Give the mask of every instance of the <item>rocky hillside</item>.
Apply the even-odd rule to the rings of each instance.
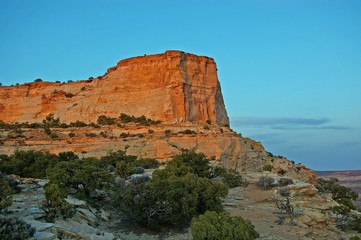
[[[169,123],[190,122],[203,123],[207,121],[221,125],[229,124],[228,118],[224,104],[219,81],[218,81],[216,64],[213,59],[177,51],[168,51],[162,54],[131,58],[121,61],[114,67],[108,69],[105,75],[87,80],[68,83],[64,84],[38,81],[11,87],[0,87],[0,120],[7,122],[39,122],[49,114],[53,114],[67,123],[78,120],[86,122],[94,122],[101,115],[116,117],[122,112],[137,116],[145,115],[147,117]]]

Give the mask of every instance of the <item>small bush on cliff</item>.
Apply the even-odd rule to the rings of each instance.
[[[181,131],[178,133],[187,134],[198,134],[196,132],[188,129]]]
[[[278,182],[278,185],[281,186],[286,186],[290,185],[294,183],[292,179],[288,178],[280,178]]]
[[[255,229],[254,225],[250,221],[246,220],[239,216],[231,217],[228,213],[224,212],[219,213],[210,211],[208,211],[203,215],[193,218],[191,226],[191,233],[194,240],[202,240],[206,239],[213,240],[223,239],[234,240],[240,239],[245,240],[252,240],[257,239],[260,235]]]
[[[23,221],[15,217],[9,217],[1,216],[0,214],[0,239],[5,240],[23,240],[28,239],[34,235],[36,231],[35,228],[31,227],[31,225],[26,223]]]
[[[274,181],[275,181],[274,178],[267,176],[261,176],[259,180],[259,181],[255,184],[259,187],[263,189],[268,189],[272,188]]]
[[[100,125],[114,125],[115,123],[116,118],[114,118],[108,117],[104,115],[100,115],[97,120],[97,123]]]
[[[357,193],[350,188],[345,186],[340,185],[338,184],[339,180],[336,178],[331,178],[328,180],[320,178],[319,179],[318,177],[316,186],[320,193],[324,192],[333,194],[332,195],[332,199],[345,206],[350,208],[351,209],[355,209],[355,207],[352,201],[352,200],[356,200],[358,197],[358,193]]]
[[[269,164],[264,166],[263,167],[263,171],[273,172],[272,171],[273,167],[271,167],[273,166]]]
[[[237,187],[242,186],[246,187],[248,184],[247,180],[242,177],[235,169],[234,169],[226,171],[227,172],[222,175],[222,182],[230,188],[234,188]]]

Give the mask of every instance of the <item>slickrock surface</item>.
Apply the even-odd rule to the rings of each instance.
[[[95,122],[99,115],[104,115],[112,117],[118,117],[120,113],[138,116],[144,115],[149,118],[170,123],[187,122],[204,123],[208,120],[219,125],[227,125],[229,121],[224,104],[219,81],[217,75],[216,62],[211,58],[190,54],[179,51],[167,51],[162,54],[152,55],[132,58],[120,61],[116,66],[108,69],[107,73],[103,76],[88,80],[66,83],[35,82],[11,87],[0,87],[0,120],[7,122],[41,122],[50,112],[67,123],[78,120],[86,122]]]

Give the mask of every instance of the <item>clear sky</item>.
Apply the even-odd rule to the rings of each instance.
[[[226,107],[234,130],[263,143],[268,151],[283,156],[317,170],[361,169],[361,0],[274,0],[220,1],[206,0],[202,1],[116,0],[0,0],[0,81],[4,85],[29,82],[37,78],[50,81],[78,80],[103,75],[107,69],[122,59],[139,55],[159,53],[172,49],[213,57],[216,61]]]

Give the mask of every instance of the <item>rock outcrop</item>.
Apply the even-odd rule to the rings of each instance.
[[[216,63],[212,58],[190,54],[179,51],[167,51],[162,54],[152,55],[132,58],[120,61],[115,67],[109,68],[105,75],[92,79],[67,83],[34,82],[10,87],[0,87],[0,120],[6,122],[40,122],[49,114],[53,114],[64,122],[68,123],[73,121],[96,122],[98,116],[103,115],[111,117],[118,117],[120,113],[138,116],[144,115],[149,118],[169,123],[189,122],[200,123],[210,122],[220,125],[228,125],[229,121],[224,104],[219,81],[218,82]]]

